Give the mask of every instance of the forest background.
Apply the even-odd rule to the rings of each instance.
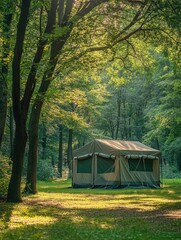
[[[50,0],[45,1],[41,0],[15,1],[0,1],[0,93],[0,174],[1,196],[7,196],[7,201],[21,202],[21,190],[22,176],[26,177],[25,192],[36,193],[36,179],[45,180],[56,177],[61,177],[68,172],[71,176],[71,168],[72,150],[82,146],[94,138],[103,138],[140,141],[162,151],[162,172],[165,177],[179,177],[181,170],[181,78],[180,58],[181,2],[177,0],[148,0],[136,1],[132,0],[112,1],[100,0],[94,1]]]

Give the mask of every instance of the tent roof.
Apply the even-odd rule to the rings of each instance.
[[[76,157],[88,154],[98,153],[102,153],[110,155],[119,155],[134,154],[159,155],[160,151],[153,148],[147,146],[137,141],[130,141],[114,140],[98,139],[94,139],[93,141],[76,150],[73,152],[73,156]]]

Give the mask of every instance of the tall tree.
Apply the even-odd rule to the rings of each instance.
[[[33,94],[36,82],[36,78],[37,68],[43,54],[43,52],[48,40],[46,35],[53,30],[54,20],[54,12],[56,1],[52,0],[52,4],[50,9],[48,13],[48,19],[46,27],[44,33],[41,37],[38,44],[26,83],[23,97],[21,97],[22,84],[21,73],[21,65],[23,49],[26,31],[30,9],[30,5],[31,1],[23,0],[21,4],[21,10],[19,19],[17,27],[17,33],[13,59],[12,66],[12,93],[13,107],[13,111],[15,122],[15,130],[14,147],[12,155],[13,164],[12,171],[11,179],[9,185],[8,192],[7,201],[17,202],[21,201],[21,179],[25,148],[27,139],[26,125],[29,107],[30,102]]]
[[[14,55],[12,64],[13,82],[12,88],[13,106],[13,111],[15,122],[15,137],[13,155],[12,154],[13,165],[11,178],[8,190],[7,200],[17,202],[21,201],[21,192],[20,188],[21,184],[21,179],[23,163],[25,147],[27,138],[26,130],[27,108],[25,108],[24,101],[21,101],[20,95],[21,83],[21,61],[22,55],[26,29],[28,20],[30,4],[31,0],[23,0],[21,7],[21,12],[19,20],[17,27],[17,33],[15,46],[14,51]]]

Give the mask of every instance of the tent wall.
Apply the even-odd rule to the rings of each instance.
[[[119,162],[119,158],[114,159],[114,170],[113,172],[97,173],[99,172],[97,168],[98,166],[98,160],[99,162],[98,156],[95,156],[95,172],[94,185],[97,186],[102,186],[102,185],[106,186],[120,185],[120,179]]]
[[[90,158],[91,164],[91,172],[89,173],[82,173],[78,172],[78,165],[79,161],[83,161],[87,158],[79,160],[78,159],[74,159],[73,162],[73,186],[92,186],[93,184],[93,171],[92,171],[94,167],[94,165],[93,156],[88,158],[89,160]]]
[[[121,182],[121,186],[142,186],[159,187],[160,185],[160,175],[159,164],[159,160],[157,159],[152,160],[153,162],[153,167],[152,171],[130,171],[129,163],[127,162],[130,161],[123,156],[121,156],[120,161],[120,168]],[[147,161],[149,161],[148,159]]]

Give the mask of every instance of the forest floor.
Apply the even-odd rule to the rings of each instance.
[[[27,240],[31,239],[54,240],[168,240],[181,240],[181,179],[175,179],[171,180],[165,180],[162,188],[158,189],[72,189],[70,180],[58,180],[38,183],[38,195],[23,196],[23,202],[18,204],[6,203],[0,202],[0,240],[13,240],[20,239]]]

